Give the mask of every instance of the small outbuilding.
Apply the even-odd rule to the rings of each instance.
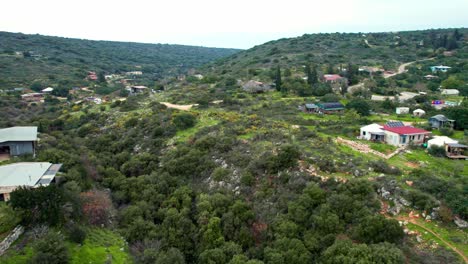
[[[455,121],[450,119],[449,119],[443,115],[439,114],[429,118],[429,120],[428,120],[432,128],[453,127]]]
[[[458,143],[458,141],[450,138],[446,136],[434,136],[433,138],[427,141],[427,148],[430,148],[434,146],[439,147],[444,147],[446,143],[447,144]]]
[[[138,93],[143,93],[147,88],[148,90],[148,87],[140,85],[134,85],[136,86],[131,86],[130,89],[131,93],[135,94]]]
[[[306,103],[303,109],[304,109],[304,112],[308,113],[312,113],[317,112],[318,108],[319,107],[315,104],[311,103]]]
[[[366,140],[383,142],[385,139],[385,132],[382,128],[384,127],[382,125],[376,124],[375,123],[360,128],[360,134],[359,138]]]
[[[55,89],[51,87],[48,87],[44,89],[40,92],[45,93],[50,93]]]
[[[442,89],[440,90],[442,95],[451,95],[458,96],[459,94],[459,90],[455,89]]]
[[[448,158],[453,159],[468,159],[468,146],[466,145],[461,144],[457,143],[449,143],[445,145],[446,147],[446,154]]]
[[[344,105],[339,102],[331,102],[329,103],[319,103],[317,104],[319,113],[329,114],[336,113],[340,113],[344,111],[345,107]]]
[[[425,115],[427,113],[423,110],[421,109],[417,109],[413,111],[413,116],[417,117],[421,117]]]
[[[444,73],[448,71],[448,70],[452,68],[451,67],[442,65],[437,65],[439,66],[432,66],[430,67],[431,71],[435,73],[436,72],[444,72]]]
[[[410,109],[408,108],[410,107],[397,107],[396,110],[396,114],[408,114]]]
[[[8,128],[0,129],[0,155],[4,156],[8,156],[7,159],[11,156],[18,156],[30,154],[35,155],[35,149],[37,141],[37,127],[33,126],[27,127],[21,127],[12,127]]]

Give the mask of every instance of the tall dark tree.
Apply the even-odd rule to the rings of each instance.
[[[463,34],[462,34],[457,30],[459,29],[455,29],[453,35],[454,38],[456,38],[454,39],[458,41],[461,40],[462,36],[463,38]]]
[[[106,81],[105,76],[103,72],[99,72],[98,75],[98,82],[103,83],[107,82]]]
[[[279,66],[277,66],[275,77],[275,82],[276,90],[278,91],[282,91],[282,85],[281,74],[281,70]]]
[[[305,68],[305,72],[307,77],[307,84],[308,82],[309,86],[312,86],[318,83],[318,79],[316,67],[314,66],[311,67],[308,63]]]
[[[453,37],[448,38],[446,45],[446,49],[450,51],[451,50],[456,49],[458,48],[458,44],[456,40],[455,36],[451,36]]]

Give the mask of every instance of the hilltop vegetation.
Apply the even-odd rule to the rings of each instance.
[[[310,64],[319,66],[320,71],[326,72],[330,66],[335,72],[340,66],[346,68],[349,63],[357,65],[376,66],[386,69],[394,69],[401,63],[434,56],[438,49],[451,50],[457,47],[453,42],[452,29],[437,29],[439,30],[409,31],[389,33],[343,33],[321,34],[306,34],[301,37],[275,40],[235,54],[220,60],[213,64],[214,73],[232,75],[237,77],[256,76],[261,76],[265,71],[277,66],[301,72],[304,65]],[[458,29],[459,34],[466,34],[468,29]]]
[[[97,41],[88,40],[4,32],[0,32],[0,88],[29,87],[34,82],[42,82],[61,85],[76,86],[85,85],[84,80],[88,71],[102,72],[106,74],[121,73],[132,71],[142,71],[147,78],[154,81],[166,76],[174,76],[184,73],[188,70],[220,58],[234,53],[239,50],[232,49],[210,48],[180,45],[158,44],[149,44],[125,42]]]

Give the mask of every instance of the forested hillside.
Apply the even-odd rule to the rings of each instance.
[[[103,72],[107,74],[120,73],[131,71],[141,71],[153,80],[167,76],[173,76],[184,73],[188,70],[220,58],[237,52],[238,50],[232,49],[210,48],[180,45],[158,44],[149,44],[125,42],[97,41],[14,33],[0,32],[0,88],[11,88],[19,86],[28,87],[33,82],[50,80],[55,83],[66,83],[72,85],[77,85],[85,78],[88,71]]]

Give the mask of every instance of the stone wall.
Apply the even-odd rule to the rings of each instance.
[[[21,226],[17,226],[0,244],[0,256],[4,254],[8,249],[18,238],[24,232],[24,228]]]

